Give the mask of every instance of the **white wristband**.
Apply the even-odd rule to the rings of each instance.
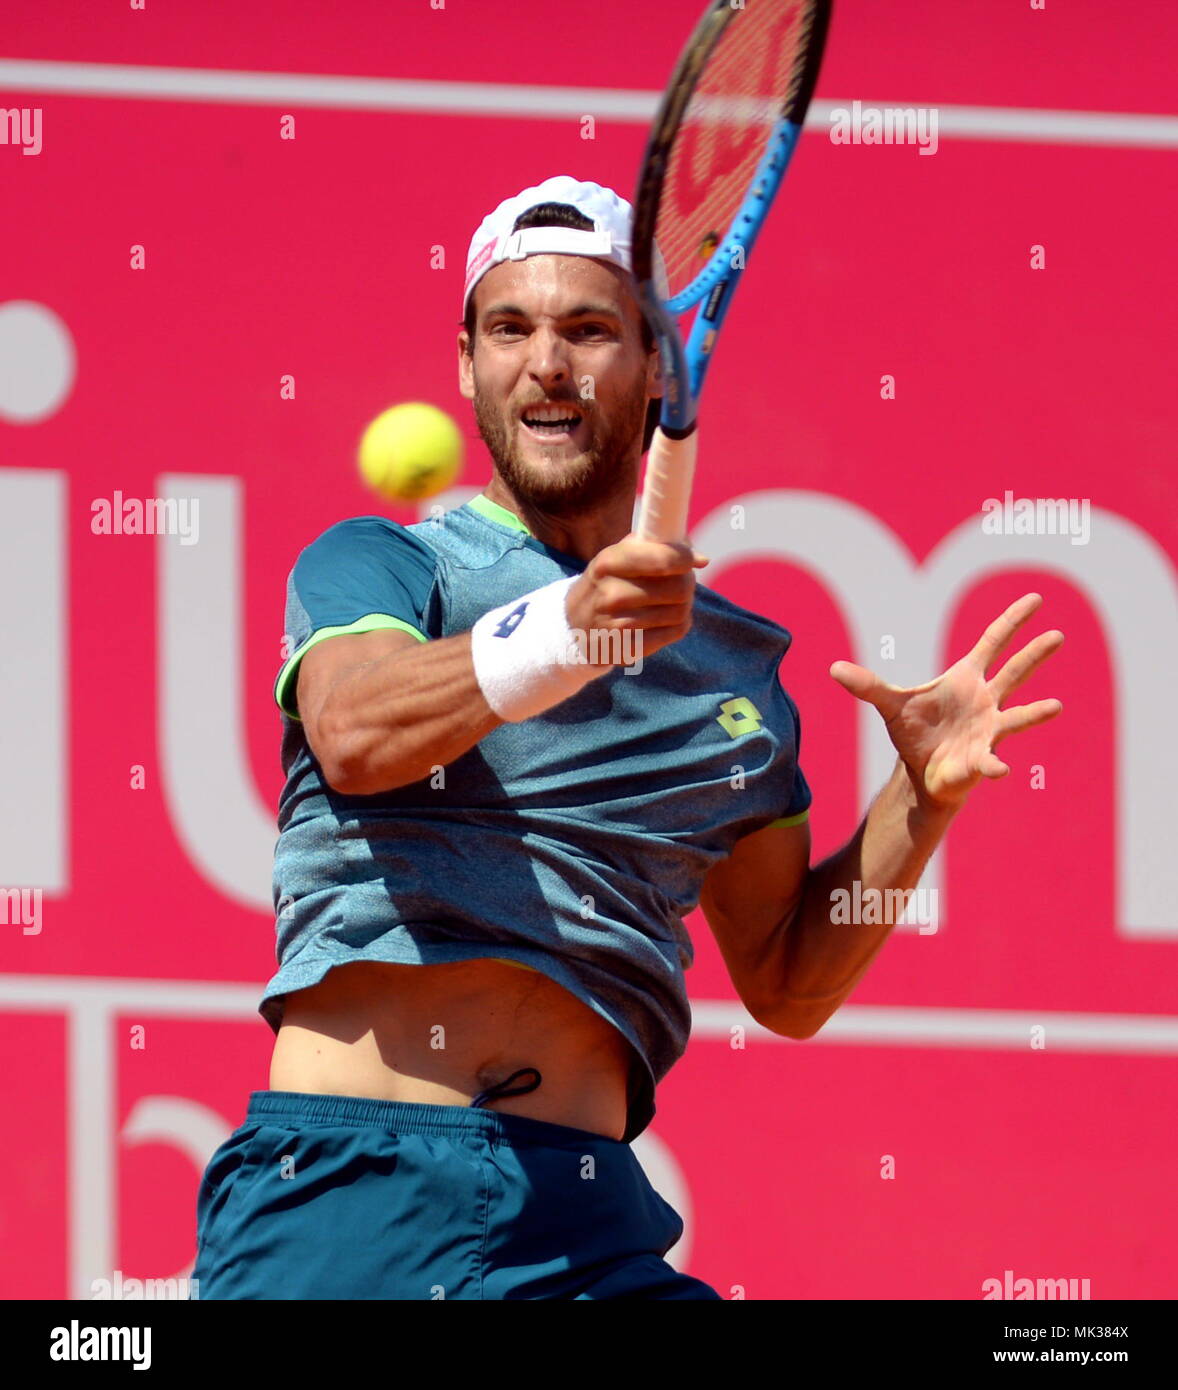
[[[574,576],[549,584],[483,615],[471,629],[471,649],[476,678],[490,708],[506,722],[521,722],[566,699],[610,668],[588,665],[567,620],[566,603],[568,591],[580,576]]]

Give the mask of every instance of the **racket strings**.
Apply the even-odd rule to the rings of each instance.
[[[702,273],[737,216],[778,120],[801,80],[814,9],[813,0],[745,0],[710,53],[670,150],[654,236],[666,264],[671,298],[679,295]]]

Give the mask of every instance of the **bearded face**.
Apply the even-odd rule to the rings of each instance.
[[[475,288],[477,315],[470,355],[464,367],[464,393],[472,399],[478,427],[499,473],[517,500],[551,516],[567,516],[635,490],[651,383],[650,356],[643,343],[641,315],[624,272],[609,263],[574,256],[542,255],[496,266]]]

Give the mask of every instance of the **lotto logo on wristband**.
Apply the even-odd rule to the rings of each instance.
[[[490,709],[506,722],[519,722],[541,713],[564,700],[611,668],[607,666],[586,666],[576,653],[576,642],[567,620],[566,599],[578,576],[568,576],[482,615],[471,629],[471,655],[475,676]],[[510,645],[492,639],[510,637],[521,629],[526,614],[530,620],[520,636]]]
[[[493,635],[502,638],[509,637],[517,628],[528,608],[529,604],[525,601],[507,615],[495,628]]]

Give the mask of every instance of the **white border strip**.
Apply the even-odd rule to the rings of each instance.
[[[661,93],[647,91],[418,80],[13,59],[0,59],[0,89],[85,96],[414,112],[428,114],[547,119],[592,116],[600,120],[646,124],[653,118]],[[863,107],[936,109],[939,137],[1154,148],[1178,148],[1178,116],[863,101]],[[814,129],[829,127],[832,110],[850,108],[850,101],[813,101],[805,124]]]
[[[1178,1054],[1178,1017],[1161,1015],[880,1006],[843,1006],[810,1043],[967,1048],[1031,1049],[1031,1028],[1044,1027],[1046,1049],[1106,1053]],[[109,1014],[137,1010],[157,1016],[258,1020],[261,985],[62,976],[0,975],[0,1012],[70,1011],[96,1006]],[[739,1003],[726,1001],[692,1001],[693,1037],[727,1040],[733,1027],[742,1026],[749,1035],[776,1042],[790,1042],[756,1024]]]
[[[1068,1050],[1077,1052],[1178,1054],[1178,1017],[1140,1014],[1060,1013],[1047,1010],[1019,1012],[983,1009],[848,1005],[839,1010],[808,1043],[1025,1050],[1032,1050],[1032,1028],[1042,1028],[1044,1051]],[[753,1023],[741,1005],[724,1001],[692,1002],[693,1036],[729,1039],[732,1027],[740,1025],[760,1040],[791,1042]]]

